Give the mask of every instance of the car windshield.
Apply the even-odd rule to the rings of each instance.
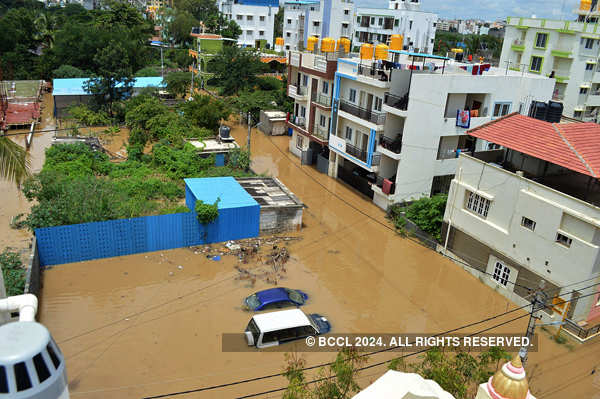
[[[304,304],[305,301],[304,298],[301,293],[295,290],[287,289],[286,290],[291,301],[292,301],[299,304]]]
[[[257,295],[255,294],[252,295],[246,298],[246,303],[250,309],[255,309],[259,307],[261,303],[260,302]]]

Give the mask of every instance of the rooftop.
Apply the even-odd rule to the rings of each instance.
[[[270,207],[294,207],[292,206],[302,207],[303,205],[298,198],[283,185],[278,179],[269,177],[258,177],[256,178],[238,178],[237,181],[249,195],[261,205],[261,208]]]
[[[597,178],[600,176],[600,125],[593,123],[551,123],[521,115],[517,113],[513,113],[506,116],[492,121],[468,131],[469,135],[473,136],[560,166],[579,173]]]
[[[252,316],[261,332],[267,332],[277,330],[283,327],[290,328],[308,325],[311,324],[306,314],[299,309],[292,309],[288,310],[260,314]]]
[[[209,139],[198,140],[194,139],[188,139],[187,141],[197,149],[201,150],[201,153],[211,153],[228,152],[235,148],[239,148],[239,145],[234,141],[230,141],[226,142],[215,138],[211,138]]]
[[[91,78],[70,78],[66,79],[53,79],[53,96],[62,95],[87,95],[91,94],[85,89],[85,83]],[[156,87],[163,87],[162,77],[138,77],[133,79],[133,88]],[[121,84],[116,86],[119,87],[123,85]]]
[[[201,200],[205,203],[212,204],[219,200],[218,205],[218,209],[237,208],[239,207],[254,206],[258,204],[233,177],[213,177],[211,178],[190,178],[184,179],[187,189],[189,189],[197,200]]]

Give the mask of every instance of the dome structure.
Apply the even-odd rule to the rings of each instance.
[[[480,386],[483,390],[486,398],[497,399],[535,399],[535,397],[530,393],[525,371],[518,353],[511,361],[505,363],[500,370],[495,373],[488,381]],[[477,396],[478,399],[484,397],[480,395],[482,390],[481,388]]]

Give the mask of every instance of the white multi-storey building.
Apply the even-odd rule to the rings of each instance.
[[[314,36],[320,39],[326,37],[331,37],[337,40],[342,37],[350,38],[352,37],[355,8],[353,0],[286,0],[284,4],[283,37],[285,50],[300,50],[305,49],[308,37]]]
[[[471,137],[500,145],[499,149],[477,152],[471,156],[463,154],[457,159],[458,167],[449,192],[442,235],[443,246],[449,255],[458,257],[475,269],[488,274],[479,278],[515,302],[524,305],[530,302],[532,290],[538,289],[541,279],[545,282],[544,291],[548,298],[547,303],[554,306],[554,310],[566,315],[568,319],[563,327],[581,340],[600,333],[600,210],[600,161],[600,126],[592,123],[553,124],[513,113],[468,132]],[[552,309],[547,307],[545,317],[552,315]],[[562,302],[569,300],[569,307]]]
[[[575,10],[579,15],[579,21],[566,21],[512,17],[507,18],[505,37],[500,62],[500,67],[554,77],[556,81],[553,98],[564,103],[564,115],[587,121],[598,121],[600,108],[600,67],[598,63],[600,46],[600,28],[597,18],[600,13],[596,7],[590,14],[588,2],[587,8]],[[586,15],[596,15],[593,17],[586,17]]]
[[[273,48],[274,42],[274,32],[275,16],[279,9],[279,4],[278,0],[219,0],[218,3],[219,10],[229,19],[235,21],[240,27],[242,31],[238,39],[237,43],[242,46],[249,47],[264,48],[267,43],[269,48]]]
[[[433,52],[436,27],[438,18],[436,14],[420,11],[420,3],[416,1],[390,1],[388,9],[382,8],[357,8],[354,24],[353,46],[356,50],[364,43],[376,44],[380,43],[389,44],[391,34],[403,34],[405,48],[411,51],[429,53]]]
[[[409,201],[447,191],[456,170],[458,153],[473,150],[473,142],[466,133],[467,127],[476,127],[513,111],[527,113],[531,100],[548,101],[551,97],[555,80],[533,74],[523,74],[491,67],[480,75],[473,75],[473,64],[460,64],[442,57],[389,50],[388,60],[381,65],[357,58],[339,58],[334,83],[331,123],[329,139],[329,174],[345,181],[373,199],[374,203],[384,209],[393,203]]]

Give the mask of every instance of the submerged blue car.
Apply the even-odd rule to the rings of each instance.
[[[299,290],[278,287],[257,292],[249,296],[244,300],[244,304],[251,310],[256,311],[263,310],[267,306],[271,305],[279,307],[286,305],[302,306],[308,298],[307,294]]]

